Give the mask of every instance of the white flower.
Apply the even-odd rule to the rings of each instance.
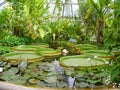
[[[0,67],[0,72],[3,72],[3,68]]]
[[[107,61],[104,63],[109,64],[109,62]]]
[[[74,67],[77,67],[78,65],[79,64],[74,64]]]
[[[98,56],[94,56],[94,58],[98,58]]]
[[[86,59],[88,60],[88,61],[92,59],[90,57]]]
[[[67,55],[68,54],[68,50],[67,49],[63,49],[62,51],[63,55]]]

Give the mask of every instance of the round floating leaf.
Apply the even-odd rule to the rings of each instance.
[[[14,74],[18,73],[19,69],[15,67],[13,67],[9,69],[8,72],[9,73]]]
[[[89,87],[89,84],[86,82],[80,82],[79,85],[80,88],[85,88]]]
[[[38,81],[37,85],[42,87],[46,87],[46,83],[43,81]]]
[[[92,67],[102,66],[106,64],[105,61],[108,61],[106,59],[102,58],[94,58],[90,56],[80,55],[75,55],[71,56],[65,56],[60,58],[60,62],[63,66],[72,67],[76,67],[76,64],[78,68],[81,67],[81,68]]]
[[[43,80],[47,83],[53,83],[57,82],[57,76],[53,75],[55,76],[48,76]]]
[[[37,84],[39,80],[35,78],[32,78],[27,81],[31,84]]]
[[[2,60],[7,61],[13,64],[18,64],[18,60],[21,58],[25,59],[26,57],[28,59],[28,63],[42,60],[44,59],[43,56],[39,55],[35,53],[30,53],[16,52],[10,52],[12,53],[8,53],[1,56],[5,59]]]
[[[10,81],[10,79],[11,75],[3,73],[3,74],[1,77],[0,75],[0,79],[6,81]]]

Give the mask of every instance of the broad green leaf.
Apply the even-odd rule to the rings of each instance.
[[[103,0],[98,0],[98,4],[101,9],[103,9],[105,6],[105,1]]]
[[[112,1],[110,0],[103,0],[106,6],[108,6],[108,4]]]
[[[39,29],[38,28],[38,25],[34,25],[33,28],[35,30]]]
[[[41,28],[40,30],[39,28],[39,33],[41,38],[44,38],[45,34],[45,31]]]
[[[91,7],[87,10],[87,14],[85,15],[85,19],[88,19],[92,11],[92,7]]]
[[[119,66],[115,66],[111,71],[111,78],[113,82],[114,80],[114,79],[118,77],[120,73],[119,69],[120,71]]]
[[[89,2],[92,6],[93,7],[94,7],[97,11],[99,8],[98,4],[93,1],[95,0],[89,0]]]
[[[55,35],[57,34],[53,33],[53,40],[55,40]]]

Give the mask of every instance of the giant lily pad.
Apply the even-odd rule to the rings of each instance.
[[[55,50],[51,48],[40,48],[36,51],[38,54],[42,54],[45,58],[46,59],[51,59],[55,58],[60,57],[61,53],[61,51],[59,50]]]
[[[40,48],[36,51],[39,53],[41,53],[45,56],[49,56],[60,55],[61,53],[61,51],[59,50],[55,50],[51,48]]]
[[[37,49],[34,47],[29,47],[28,45],[28,47],[25,45],[22,45],[18,46],[14,48],[13,47],[13,51],[35,51]]]
[[[2,55],[4,61],[8,61],[13,64],[20,62],[19,61],[18,62],[19,58],[28,58],[28,64],[30,62],[39,61],[45,59],[43,57],[34,53],[28,53],[16,52],[13,52],[9,53]]]
[[[89,44],[78,44],[80,45],[76,45],[78,46],[83,50],[95,50],[99,47],[98,46]]]
[[[39,48],[47,48],[48,46],[48,44],[41,44],[39,45],[21,45],[13,48],[13,51],[34,51]]]
[[[112,53],[109,53],[108,50],[87,50],[86,49],[85,54],[96,56],[104,58],[111,58],[112,57]]]
[[[63,66],[72,67],[77,67],[75,66],[83,68],[86,67],[92,67],[101,66],[106,64],[105,61],[106,63],[106,59],[102,58],[95,58],[83,55],[76,55],[72,56],[67,56],[60,58],[60,61]]]

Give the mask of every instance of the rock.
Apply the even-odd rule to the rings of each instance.
[[[70,38],[70,42],[72,43],[76,43],[78,41],[76,39],[72,38]]]
[[[89,87],[92,88],[96,88],[96,85],[94,84],[90,84]]]
[[[88,76],[93,77],[95,74],[92,72],[90,72],[89,71]]]
[[[89,87],[89,84],[86,82],[79,82],[81,83],[77,83],[76,85],[81,88],[85,88]]]
[[[45,86],[52,87],[56,87],[57,86],[56,83],[49,83]]]
[[[3,68],[1,66],[0,69],[0,73],[3,72]]]
[[[71,88],[75,85],[75,77],[73,77],[69,76],[67,82],[68,80],[68,87]]]
[[[65,88],[69,86],[68,85],[66,82],[60,81],[61,82],[57,82],[57,87],[61,88]]]
[[[40,81],[36,84],[41,87],[46,87],[46,83],[44,81]]]

